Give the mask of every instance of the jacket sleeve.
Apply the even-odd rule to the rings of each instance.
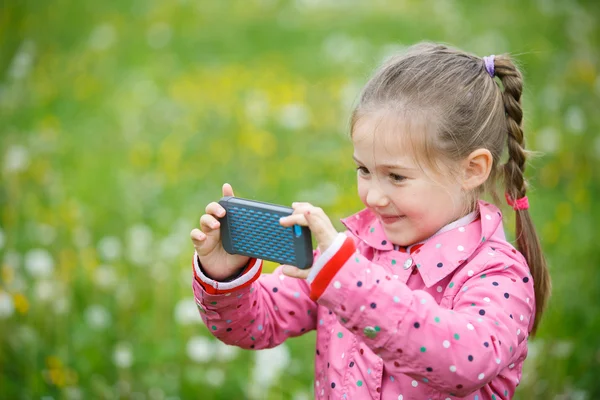
[[[195,300],[197,304],[203,321],[214,336],[225,343],[248,349],[261,349],[275,347],[290,337],[298,336],[315,328],[316,324],[317,304],[309,298],[309,286],[305,280],[288,277],[282,274],[280,265],[272,274],[262,274],[262,260],[252,258],[238,277],[230,282],[217,282],[207,277],[202,271],[197,255],[194,254],[193,266],[194,270],[193,288]]]
[[[491,257],[483,261],[485,266],[479,274],[475,274],[459,284],[450,284],[456,294],[450,308],[441,307],[430,294],[421,290],[412,290],[399,280],[385,279],[386,270],[355,252],[353,243],[345,239],[340,249],[332,259],[327,262],[311,284],[311,295],[318,303],[330,309],[346,327],[362,338],[365,344],[383,359],[390,374],[406,374],[443,392],[462,397],[486,385],[506,367],[511,368],[521,353],[520,346],[525,344],[534,311],[534,293],[528,267],[520,262],[507,263],[508,257]]]

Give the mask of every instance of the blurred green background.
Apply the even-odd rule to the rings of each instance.
[[[525,130],[528,148],[542,153],[528,169],[532,210],[550,265],[555,290],[537,339],[530,340],[531,348],[518,394],[519,399],[600,399],[600,252],[596,243],[600,218],[600,49],[600,2],[556,0],[478,2],[473,1],[359,0],[133,1],[2,1],[0,5],[0,399],[312,399],[314,332],[290,341],[271,351],[247,352],[216,342],[200,321],[192,295],[190,264],[193,250],[189,237],[207,203],[221,197],[221,183],[230,182],[239,196],[286,204],[296,200],[310,201],[324,208],[335,221],[359,209],[348,131],[348,115],[360,89],[376,66],[387,56],[421,40],[443,41],[482,56],[510,52],[518,59],[525,76]]]

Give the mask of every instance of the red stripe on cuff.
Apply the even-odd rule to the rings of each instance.
[[[333,278],[351,256],[355,253],[356,249],[354,241],[349,237],[347,237],[339,250],[323,267],[319,272],[312,283],[311,286],[310,298],[314,301],[318,300],[329,285]]]
[[[194,260],[192,260],[192,268],[194,272],[194,277],[197,283],[203,288],[205,292],[212,295],[217,294],[224,294],[237,291],[241,289],[249,286],[256,280],[260,277],[262,270],[262,262],[257,272],[254,277],[244,284],[231,289],[217,289],[210,285],[204,282],[196,273],[194,266]],[[237,279],[238,279],[249,272],[258,260],[255,258],[250,258],[244,269],[240,275]],[[218,287],[218,281],[217,284]]]

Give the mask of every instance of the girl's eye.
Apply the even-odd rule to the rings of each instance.
[[[369,171],[364,167],[360,166],[356,168],[359,174],[361,175],[365,175],[369,174]]]
[[[406,177],[399,175],[391,173],[390,176],[393,181],[397,183],[399,183],[405,180],[406,178]]]

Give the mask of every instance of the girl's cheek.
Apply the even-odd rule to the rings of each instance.
[[[366,201],[367,193],[368,190],[365,184],[360,182],[362,181],[359,178],[357,186],[358,188],[358,194],[360,199],[365,206],[367,205]]]

